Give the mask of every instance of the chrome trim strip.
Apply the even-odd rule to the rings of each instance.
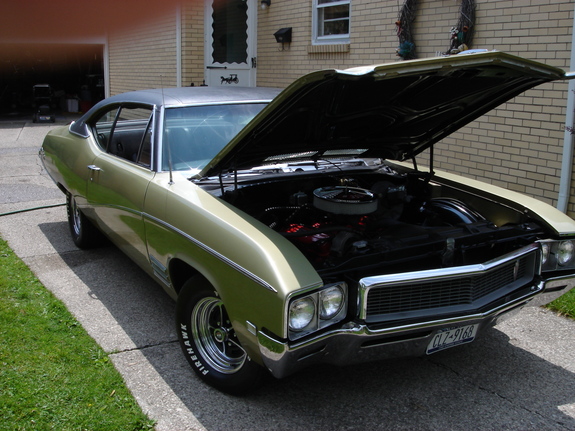
[[[255,336],[257,336],[257,329],[256,325],[249,321],[246,321],[246,327],[249,333]]]
[[[249,271],[230,259],[196,239],[179,229],[147,213],[142,213],[143,217],[153,221],[174,232],[187,239],[200,248],[223,262],[265,288],[275,293],[279,292],[274,287],[261,278]]]
[[[171,288],[171,283],[169,279],[169,274],[166,266],[165,266],[156,258],[153,255],[149,254],[149,258],[154,275],[167,286]]]
[[[86,139],[90,136],[89,132],[88,134],[82,134],[73,130],[72,127],[76,122],[77,121],[73,121],[69,124],[68,129],[69,133],[70,133],[76,136],[80,137],[84,139]]]
[[[273,99],[252,99],[250,100],[246,100],[236,101],[232,100],[230,101],[208,102],[199,102],[183,104],[167,104],[161,106],[165,109],[182,108],[188,107],[209,106],[239,105],[250,104],[261,104],[268,105]]]

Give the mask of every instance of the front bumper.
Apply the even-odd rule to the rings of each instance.
[[[437,332],[447,329],[474,324],[478,325],[477,334],[492,326],[503,317],[508,317],[526,305],[541,305],[549,302],[568,291],[575,286],[575,274],[540,281],[529,293],[488,311],[474,314],[389,327],[373,330],[365,323],[358,321],[349,322],[332,330],[301,342],[289,343],[259,331],[258,336],[259,347],[263,363],[275,377],[282,378],[312,364],[325,363],[341,366],[391,358],[421,356],[426,354],[427,347]]]
[[[575,287],[575,274],[569,274],[571,275],[560,276],[546,279],[541,282],[541,288],[540,293],[528,304],[531,306],[539,306],[546,305],[569,291]]]

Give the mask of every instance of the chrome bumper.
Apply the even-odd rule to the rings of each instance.
[[[539,306],[547,304],[558,298],[575,287],[575,274],[551,278],[544,280],[540,283],[540,289],[541,293],[528,304],[534,306]]]
[[[384,359],[425,355],[428,345],[437,332],[445,329],[474,324],[478,324],[478,334],[497,323],[503,316],[507,317],[527,304],[532,305],[541,305],[549,302],[566,292],[575,286],[575,274],[541,281],[527,294],[503,305],[482,313],[418,323],[394,326],[375,330],[370,329],[367,324],[359,322],[349,322],[330,331],[304,341],[290,344],[259,331],[258,336],[259,348],[263,363],[275,377],[282,378],[312,364],[323,363],[338,365],[346,365]]]

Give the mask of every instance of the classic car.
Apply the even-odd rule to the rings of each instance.
[[[306,75],[284,90],[260,88],[205,87],[145,90],[116,95],[99,103],[71,125],[55,129],[47,135],[39,152],[46,170],[66,196],[70,233],[78,248],[97,246],[103,234],[140,266],[177,301],[176,324],[183,353],[200,379],[227,393],[240,393],[254,389],[266,371],[279,379],[315,363],[343,365],[394,357],[428,355],[471,342],[510,312],[527,305],[542,305],[569,291],[575,284],[575,221],[554,208],[525,195],[433,169],[433,145],[491,109],[536,85],[571,77],[562,70],[499,52],[482,52],[342,70],[323,70]]]

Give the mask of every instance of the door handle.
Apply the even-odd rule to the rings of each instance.
[[[103,170],[99,167],[95,165],[87,165],[88,169],[91,171],[90,178],[90,182],[93,182],[93,172],[100,171],[102,171]]]

